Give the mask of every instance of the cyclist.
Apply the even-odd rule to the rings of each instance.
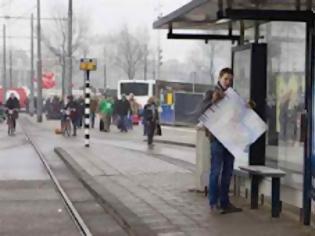
[[[13,126],[14,130],[16,126],[16,121],[18,118],[18,112],[20,108],[20,104],[18,99],[15,95],[14,93],[11,93],[9,98],[6,102],[5,106],[7,110],[7,115],[9,115],[11,111],[12,113],[13,111],[13,117],[12,115],[13,121]]]
[[[79,118],[78,114],[79,110],[79,106],[77,102],[75,101],[73,96],[71,95],[70,94],[67,98],[68,101],[64,109],[64,110],[68,111],[66,110],[70,111],[70,115],[69,115],[72,122],[73,130],[73,136],[76,136],[76,132],[78,125],[78,118]]]

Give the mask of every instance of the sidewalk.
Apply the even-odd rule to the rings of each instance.
[[[141,137],[137,140],[129,138],[135,133],[126,134],[127,135],[114,132],[109,134],[93,132],[91,149],[83,148],[83,140],[80,136],[75,139],[68,139],[54,135],[51,128],[53,123],[40,125],[42,138],[38,139],[38,142],[44,142],[43,137],[53,145],[62,147],[68,155],[63,157],[73,168],[78,176],[90,186],[96,186],[94,194],[102,199],[114,211],[124,217],[132,225],[145,225],[157,235],[167,235],[178,236],[185,235],[200,236],[204,235],[221,236],[274,236],[310,236],[315,234],[310,227],[304,227],[283,213],[279,219],[271,219],[269,207],[263,207],[257,210],[249,210],[249,203],[241,199],[233,199],[233,202],[242,207],[244,212],[226,215],[210,214],[207,199],[201,194],[188,191],[194,187],[193,170],[189,168],[194,165],[192,161],[186,166],[173,161],[177,158],[170,151],[176,152],[179,158],[191,148],[156,144],[155,150],[146,149],[146,145]],[[162,154],[157,154],[164,151],[164,147],[170,150]]]
[[[181,127],[163,126],[162,129],[163,135],[161,136],[156,136],[155,138],[156,142],[159,142],[169,144],[173,144],[181,146],[195,147],[196,145],[196,129],[194,128],[185,127]]]
[[[71,159],[84,169],[93,179],[116,198],[143,222],[149,226],[152,230],[158,234],[167,233],[166,235],[191,235],[195,236],[204,235],[223,236],[227,235],[240,236],[252,236],[250,235],[263,236],[276,235],[295,236],[314,235],[310,228],[304,228],[284,214],[281,215],[280,219],[271,219],[270,214],[270,209],[267,207],[257,210],[249,210],[249,204],[241,199],[234,199],[235,202],[244,209],[244,212],[227,215],[210,215],[207,200],[200,194],[189,192],[188,190],[193,187],[193,177],[191,172],[171,164],[153,158],[148,154],[132,153],[122,148],[116,148],[99,145],[95,145],[92,149],[88,150],[78,147],[72,149],[68,147],[66,152],[71,155],[65,158]],[[100,194],[105,200],[108,196]],[[83,172],[77,169],[77,175]]]
[[[184,127],[162,126],[162,136],[155,136],[154,138],[154,142],[158,143],[171,144],[179,146],[194,147],[195,147],[196,143],[196,128]],[[134,125],[132,130],[129,131],[125,136],[129,138],[138,140],[141,138],[144,142],[147,138],[147,137],[143,135],[143,126],[141,125]],[[111,128],[114,132],[110,133],[113,134],[118,133],[119,137],[120,136],[122,135],[117,131],[116,127],[112,126]]]

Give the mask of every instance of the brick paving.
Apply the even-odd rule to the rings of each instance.
[[[88,172],[102,186],[159,235],[168,236],[187,235],[200,236],[204,235],[219,236],[249,236],[253,235],[258,236],[281,235],[292,236],[308,236],[315,235],[312,227],[304,227],[284,213],[277,219],[272,219],[268,205],[257,210],[249,210],[249,203],[242,199],[232,199],[236,204],[242,207],[244,212],[226,215],[210,214],[207,199],[201,194],[189,191],[194,187],[193,170],[170,160],[178,158],[182,162],[181,155],[190,160],[187,167],[194,164],[194,149],[187,149],[176,146],[171,147],[166,145],[157,144],[154,150],[148,150],[142,138],[131,138],[115,132],[111,134],[98,133],[94,130],[91,149],[83,148],[83,139],[79,137],[68,141],[55,143],[62,147],[72,156],[73,160]],[[47,137],[52,134],[51,130]]]

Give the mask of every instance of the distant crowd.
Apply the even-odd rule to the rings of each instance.
[[[93,96],[90,100],[90,122],[91,128],[95,128],[96,121],[96,117],[99,116],[99,123],[98,127],[101,132],[110,132],[112,125],[115,125],[123,134],[133,129],[133,124],[143,124],[144,130],[144,135],[148,135],[148,145],[152,146],[153,138],[157,125],[160,131],[158,110],[157,108],[154,97],[149,98],[147,103],[143,108],[137,101],[132,93],[127,96],[123,94],[119,100],[117,97],[111,97],[106,95],[98,96]],[[53,97],[49,98],[45,101],[44,109],[47,119],[60,119],[61,121],[65,118],[62,112],[64,110],[70,110],[70,116],[73,128],[73,136],[75,136],[77,128],[81,129],[84,125],[84,115],[85,105],[83,97],[78,97],[68,96],[65,105],[57,95]]]

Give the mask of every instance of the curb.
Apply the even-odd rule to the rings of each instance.
[[[167,140],[154,139],[154,142],[159,143],[174,145],[178,146],[182,146],[187,147],[196,148],[196,144],[188,143],[179,142]],[[146,139],[145,141],[147,141]]]
[[[110,216],[114,218],[118,223],[129,235],[134,236],[146,236],[150,235],[154,236],[158,234],[151,229],[134,213],[128,208],[109,191],[105,187],[100,184],[90,175],[74,160],[70,154],[60,147],[55,147],[54,151],[65,163],[73,173],[79,180],[87,189],[93,196],[96,200]]]

